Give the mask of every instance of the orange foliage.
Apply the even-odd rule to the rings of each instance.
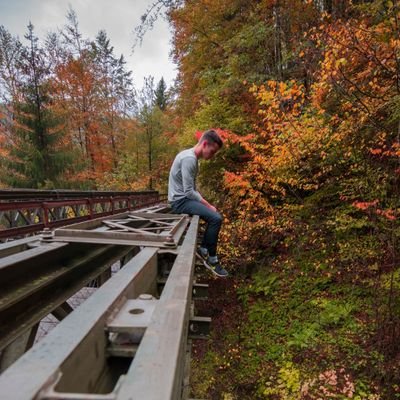
[[[398,68],[399,43],[396,36],[395,18],[387,18],[377,23],[367,17],[363,19],[333,20],[326,19],[319,29],[313,29],[307,37],[319,46],[322,59],[312,85],[307,86],[295,80],[281,81],[270,80],[261,85],[251,85],[250,91],[259,105],[257,112],[258,120],[250,136],[230,135],[229,142],[239,146],[245,153],[246,164],[234,164],[225,172],[224,184],[230,196],[228,202],[241,224],[230,223],[228,229],[236,230],[239,236],[252,231],[251,237],[261,234],[256,244],[261,245],[263,240],[272,240],[261,235],[266,230],[272,234],[286,235],[292,227],[291,207],[301,208],[305,197],[330,185],[338,187],[340,179],[348,192],[340,197],[342,201],[352,205],[356,209],[387,221],[396,221],[398,210],[378,190],[376,194],[364,181],[364,175],[370,170],[381,174],[380,188],[389,186],[390,179],[399,175],[398,161],[400,154],[397,123],[390,122],[399,95],[398,82],[400,78]],[[311,46],[309,50],[304,49],[303,59],[310,56],[306,53],[315,51]]]
[[[68,116],[69,140],[77,144],[83,155],[89,162],[88,169],[79,173],[79,178],[93,180],[100,179],[102,175],[112,169],[116,154],[111,141],[110,128],[105,122],[104,114],[106,105],[104,101],[99,95],[99,88],[102,82],[98,78],[95,66],[83,57],[78,59],[71,59],[64,64],[59,65],[56,69],[56,76],[53,83],[56,94],[56,99],[59,110]]]

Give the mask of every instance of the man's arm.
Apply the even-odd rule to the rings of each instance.
[[[184,193],[187,198],[198,201],[205,205],[207,207],[214,211],[217,209],[204,199],[201,195],[195,188],[195,180],[197,169],[197,162],[194,158],[190,157],[185,157],[181,162],[182,181]]]
[[[181,160],[181,166],[182,182],[183,190],[185,197],[192,200],[196,200],[201,202],[203,199],[199,192],[195,190],[195,179],[197,171],[197,167],[196,160],[191,157],[186,157]]]

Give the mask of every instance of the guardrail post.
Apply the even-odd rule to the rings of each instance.
[[[114,214],[115,212],[114,197],[111,196],[110,198],[111,206],[111,214]]]
[[[87,199],[89,210],[89,219],[93,219],[94,214],[93,209],[93,199],[89,198]]]
[[[47,227],[49,226],[49,222],[48,209],[48,204],[44,202],[42,203],[43,213],[43,218],[44,226]]]

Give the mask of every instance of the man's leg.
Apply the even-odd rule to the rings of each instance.
[[[216,252],[219,232],[222,224],[222,219],[221,215],[217,212],[211,210],[207,207],[198,201],[186,199],[178,201],[174,204],[172,206],[173,211],[180,213],[184,213],[192,215],[199,215],[207,224],[206,230],[203,239],[201,246],[208,249],[209,255],[211,257],[216,257]]]

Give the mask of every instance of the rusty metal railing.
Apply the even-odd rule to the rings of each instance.
[[[23,237],[27,235],[39,232],[46,228],[54,228],[95,218],[111,215],[152,205],[166,200],[166,196],[155,191],[133,192],[103,192],[56,190],[49,191],[31,190],[0,190],[0,240]]]
[[[96,191],[98,190],[90,191],[82,191],[62,189],[47,190],[25,189],[0,189],[0,201],[8,201],[12,200],[19,201],[25,199],[50,200],[80,198],[89,198],[112,197],[143,195],[154,194],[155,190],[139,191]]]

